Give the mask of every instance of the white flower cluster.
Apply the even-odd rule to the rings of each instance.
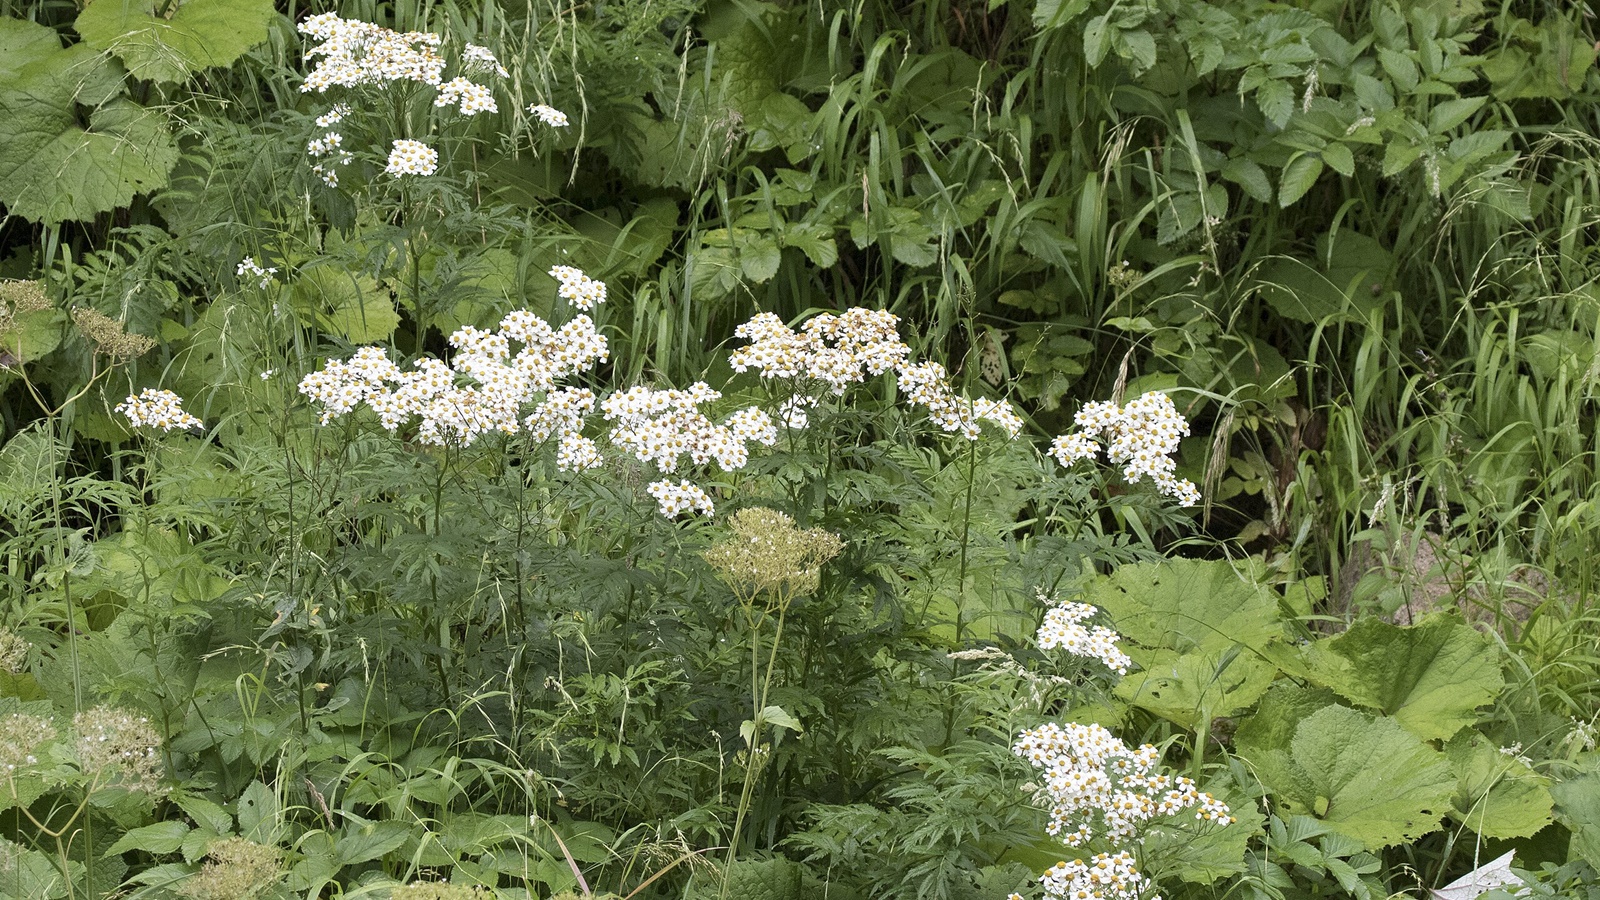
[[[569,123],[569,119],[564,112],[544,104],[533,104],[528,107],[528,112],[550,127],[566,127]]]
[[[436,108],[458,104],[459,111],[462,115],[471,116],[483,112],[498,112],[498,107],[491,90],[462,77],[458,77],[442,84],[433,104]]]
[[[1234,821],[1227,806],[1207,793],[1198,791],[1191,779],[1156,773],[1160,752],[1148,743],[1135,750],[1098,724],[1048,723],[1021,735],[1012,750],[1043,772],[1044,782],[1041,792],[1051,805],[1048,833],[1075,848],[1099,837],[1116,844],[1133,840],[1146,821],[1196,808],[1196,819],[1227,825]]]
[[[1099,660],[1110,669],[1120,674],[1126,674],[1132,660],[1117,647],[1121,635],[1103,626],[1086,627],[1082,622],[1095,616],[1097,608],[1088,604],[1062,601],[1046,612],[1045,618],[1037,633],[1037,644],[1040,650],[1062,650],[1070,655]]]
[[[867,376],[893,371],[898,385],[912,403],[926,408],[931,419],[944,430],[975,440],[980,435],[979,423],[985,419],[999,425],[1013,439],[1021,432],[1023,423],[1006,402],[986,399],[970,400],[960,397],[949,386],[943,366],[933,362],[914,364],[909,362],[909,349],[898,337],[898,317],[888,312],[854,308],[838,315],[827,313],[815,316],[805,322],[797,333],[772,313],[761,313],[737,328],[736,335],[752,343],[730,354],[730,363],[737,373],[753,368],[768,378],[805,378],[822,382],[836,395],[843,394],[850,385],[864,381]]]
[[[386,163],[385,173],[397,176],[412,175],[429,176],[437,170],[438,156],[437,151],[418,141],[403,139],[394,141]]]
[[[549,275],[560,283],[558,295],[576,307],[586,311],[605,301],[607,289],[605,283],[588,277],[582,270],[570,266],[558,265],[549,269]]]
[[[491,73],[503,78],[509,77],[509,73],[489,49],[469,42],[465,46],[462,56],[463,67],[466,71],[477,74]]]
[[[259,286],[264,289],[271,284],[278,270],[276,267],[262,267],[257,264],[252,257],[247,256],[237,265],[236,274],[239,278],[247,276],[259,279]]]
[[[382,426],[391,431],[419,418],[418,440],[429,445],[468,445],[487,433],[513,434],[525,428],[538,440],[559,436],[562,456],[570,468],[588,468],[598,463],[598,451],[580,433],[583,417],[593,410],[594,396],[585,390],[557,389],[558,382],[609,358],[607,343],[588,316],[578,316],[557,330],[530,312],[518,310],[502,318],[499,331],[484,331],[467,325],[453,334],[449,341],[457,351],[451,365],[430,357],[418,360],[412,371],[402,371],[381,347],[363,347],[347,361],[334,360],[301,380],[298,390],[323,408],[321,420],[324,425],[364,404],[377,413]],[[542,396],[543,400],[524,418],[523,410]],[[524,345],[513,356],[511,341]]]
[[[306,59],[320,59],[300,87],[301,92],[322,94],[333,88],[354,89],[408,82],[437,88],[434,107],[456,107],[463,116],[499,111],[492,90],[463,76],[444,81],[446,62],[438,51],[444,39],[435,33],[399,32],[366,22],[343,18],[332,12],[307,18],[297,30],[318,42],[306,50]],[[316,125],[325,131],[308,143],[307,152],[316,162],[311,169],[331,188],[339,185],[338,167],[350,164],[354,155],[345,148],[343,135],[333,129],[351,113],[351,105],[340,103],[316,118]],[[431,175],[437,168],[438,154],[418,140],[395,140],[384,171],[391,175]],[[461,57],[461,67],[465,72],[507,77],[509,73],[486,47],[468,43]]]
[[[1075,422],[1083,432],[1055,438],[1050,454],[1065,468],[1079,460],[1092,458],[1103,449],[1112,463],[1122,465],[1124,478],[1130,483],[1136,483],[1149,476],[1159,492],[1177,499],[1182,506],[1195,506],[1202,498],[1193,482],[1175,477],[1176,463],[1172,456],[1178,450],[1179,440],[1190,433],[1189,425],[1166,394],[1148,391],[1119,409],[1116,403],[1108,401],[1087,403],[1076,415]]]
[[[131,395],[115,407],[115,411],[126,416],[134,427],[154,427],[166,431],[181,429],[203,428],[203,421],[183,411],[181,398],[169,390],[148,388],[137,395]]]
[[[147,719],[113,707],[99,706],[76,714],[72,723],[78,736],[74,746],[80,768],[97,779],[106,778],[124,789],[157,797],[167,792],[161,784],[163,768],[160,752],[161,738]]]
[[[604,419],[615,422],[610,435],[611,442],[642,462],[653,464],[661,473],[675,473],[686,455],[692,464],[700,467],[714,460],[724,472],[742,468],[749,460],[749,442],[771,446],[777,439],[776,427],[769,416],[759,408],[747,407],[736,412],[720,425],[714,423],[699,410],[700,405],[720,399],[721,394],[700,381],[686,390],[656,390],[640,386],[613,394],[601,403]],[[693,508],[712,514],[712,501],[702,490],[685,482],[656,481],[648,491],[661,503],[662,513],[670,517]]]
[[[323,93],[334,87],[354,87],[406,81],[436,86],[440,84],[446,61],[437,52],[443,38],[435,34],[418,32],[402,33],[370,23],[342,18],[332,11],[308,18],[298,25],[298,31],[320,42],[306,50],[305,58],[323,57],[299,89],[305,93]]]
[[[664,517],[675,518],[684,512],[699,512],[710,517],[714,512],[714,506],[710,497],[699,487],[688,481],[677,481],[661,480],[647,486],[647,493],[658,501],[660,512]]]
[[[1125,850],[1113,854],[1099,853],[1087,862],[1081,859],[1059,862],[1044,873],[1040,878],[1047,900],[1137,900],[1147,881],[1144,875],[1138,871],[1134,857]],[[1011,894],[1008,900],[1023,900],[1020,894]],[[1144,900],[1162,900],[1158,895],[1152,895]]]
[[[0,778],[8,782],[14,777],[17,769],[30,767],[39,764],[38,752],[42,746],[56,739],[57,735],[53,720],[24,713],[13,713],[0,720]]]

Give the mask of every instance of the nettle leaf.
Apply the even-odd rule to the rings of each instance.
[[[1396,626],[1376,618],[1360,620],[1343,634],[1314,645],[1309,658],[1313,678],[1354,703],[1381,711],[1424,740],[1448,738],[1476,719],[1476,708],[1492,701],[1504,686],[1499,660],[1488,638],[1470,627],[1439,614],[1410,627]]]
[[[1447,745],[1446,754],[1458,778],[1453,817],[1483,837],[1498,838],[1529,837],[1551,823],[1554,800],[1549,790],[1550,780],[1537,773],[1513,754],[1504,753],[1483,735],[1468,731],[1460,734]]]
[[[1370,850],[1397,844],[1437,830],[1443,813],[1447,812],[1458,782],[1444,756],[1390,720],[1333,704],[1314,713],[1298,724],[1288,750],[1268,749],[1248,757],[1286,813],[1313,816]]]
[[[0,48],[18,47],[32,58],[20,63],[8,60],[6,77],[0,79],[0,199],[13,214],[45,223],[91,219],[97,214],[129,204],[135,195],[163,187],[179,155],[162,115],[139,106],[124,96],[121,67],[83,44],[63,50],[50,28],[7,18],[0,21]],[[51,49],[40,32],[47,33],[57,44]]]
[[[184,0],[168,15],[162,15],[149,0],[98,0],[89,4],[74,22],[74,28],[90,47],[111,52],[123,62],[135,77],[160,82],[176,82],[203,68],[231,65],[250,48],[267,40],[269,24],[277,14],[270,0]]]

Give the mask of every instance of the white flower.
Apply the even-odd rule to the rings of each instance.
[[[260,288],[266,288],[274,281],[273,277],[278,271],[277,267],[259,267],[252,257],[245,257],[238,265],[236,269],[236,275],[240,277],[249,276],[258,278]]]
[[[203,421],[182,410],[182,400],[170,390],[147,388],[138,395],[131,395],[115,407],[115,411],[126,416],[134,427],[152,427],[167,431],[178,429],[203,428]]]
[[[385,173],[398,176],[413,175],[433,175],[437,168],[438,152],[419,141],[403,140],[395,140],[387,161]]]
[[[434,107],[445,107],[454,103],[459,104],[459,113],[469,116],[484,112],[498,112],[498,106],[492,94],[488,89],[465,78],[456,78],[439,86],[439,92],[433,103]]]
[[[476,73],[487,73],[492,72],[502,78],[509,77],[508,72],[489,49],[472,43],[467,43],[462,55],[463,66],[466,71]]]
[[[1098,660],[1112,670],[1125,675],[1133,661],[1117,647],[1121,635],[1103,626],[1086,627],[1082,622],[1093,617],[1097,610],[1093,605],[1063,601],[1048,611],[1036,637],[1039,649],[1047,651],[1059,649],[1071,655]]]
[[[549,269],[549,275],[559,281],[558,295],[580,309],[589,310],[606,299],[607,291],[605,283],[590,278],[581,270],[570,266],[558,265]]]
[[[351,111],[351,107],[347,104],[340,103],[335,105],[322,115],[316,118],[315,123],[319,128],[328,128],[341,122]]]
[[[528,111],[545,124],[554,127],[566,127],[569,123],[567,115],[563,112],[547,105],[541,104],[533,104],[528,107]]]
[[[1176,477],[1176,462],[1173,458],[1182,438],[1190,434],[1189,425],[1166,394],[1148,391],[1121,408],[1109,401],[1087,403],[1075,416],[1075,423],[1082,429],[1082,433],[1060,436],[1054,441],[1050,454],[1065,468],[1080,460],[1093,458],[1103,448],[1110,462],[1123,466],[1124,479],[1135,484],[1148,476],[1156,485],[1158,492],[1176,498],[1183,507],[1197,505],[1201,499],[1198,489],[1189,480]],[[1105,441],[1104,449],[1094,438]]]
[[[647,493],[658,501],[660,512],[664,517],[675,518],[685,512],[699,511],[708,516],[714,514],[714,506],[709,496],[699,487],[687,481],[658,481],[647,486]]]

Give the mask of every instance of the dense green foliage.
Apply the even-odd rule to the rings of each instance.
[[[288,6],[257,0],[5,4],[0,38],[0,768],[0,897],[453,897],[507,896],[1004,898],[1068,854],[1029,799],[1039,778],[1010,748],[1021,732],[1048,720],[1103,724],[1231,806],[1232,825],[1162,820],[1132,846],[1167,898],[1377,898],[1444,884],[1512,848],[1536,895],[1594,897],[1600,860],[1600,625],[1592,535],[1600,508],[1600,45],[1588,5],[1511,0],[1008,0],[809,2],[623,0],[515,6],[484,0]],[[597,391],[712,383],[719,417],[750,404],[776,415],[806,384],[734,369],[735,328],[763,311],[793,322],[857,306],[896,313],[913,358],[943,362],[962,395],[1008,400],[1027,422],[1022,437],[945,435],[887,374],[820,401],[741,470],[693,473],[717,501],[716,517],[664,519],[645,490],[655,470],[627,458],[577,473],[528,432],[439,446],[364,411],[322,422],[300,379],[371,344],[400,362],[456,354],[448,336],[524,308],[561,326],[579,312],[549,271],[575,265],[610,286],[592,315],[610,358],[571,382]],[[461,116],[424,85],[302,90],[317,59],[297,25],[326,11],[387,27],[436,33],[454,75],[470,41],[505,64],[492,112]],[[1086,463],[1064,470],[1043,453],[1085,402],[1166,391],[1193,426],[1178,463],[1205,498],[1195,511]],[[1036,647],[1035,630],[1055,599],[1093,603],[1132,661],[1128,674]],[[762,519],[761,541],[791,541],[793,571],[752,580],[728,542],[756,506],[786,512],[798,530]],[[202,428],[137,429],[114,407],[145,387],[176,390]],[[437,174],[394,177],[385,167],[394,140],[421,140],[438,152]],[[337,103],[342,150],[308,152]],[[569,126],[546,125],[532,104],[565,110]]]

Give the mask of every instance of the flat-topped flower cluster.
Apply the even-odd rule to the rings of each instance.
[[[834,395],[842,395],[850,385],[862,382],[868,377],[893,372],[897,386],[912,404],[924,408],[932,421],[947,432],[958,433],[972,441],[980,436],[980,422],[991,421],[1013,439],[1022,432],[1023,422],[1006,401],[962,398],[951,389],[944,366],[934,362],[911,363],[909,347],[899,339],[897,315],[855,307],[840,314],[823,313],[808,319],[797,333],[774,314],[762,313],[737,328],[736,335],[751,342],[730,355],[730,363],[738,373],[753,368],[766,378],[808,379],[825,385]]]
[[[334,89],[350,92],[408,84],[435,89],[433,106],[468,117],[500,111],[492,86],[474,81],[466,75],[508,78],[510,73],[489,48],[467,42],[459,55],[460,71],[466,74],[444,80],[449,61],[443,53],[444,37],[428,32],[401,32],[329,12],[307,18],[296,27],[314,43],[304,52],[307,60],[317,61],[299,88],[302,93],[324,94]],[[355,158],[337,127],[361,106],[338,102],[315,120],[322,132],[307,144],[307,154],[316,160],[311,169],[330,187],[338,187],[339,167],[347,165]],[[383,172],[394,177],[432,175],[438,170],[438,151],[413,137],[393,140]],[[565,124],[565,114],[541,105],[534,115],[548,124]]]
[[[1177,499],[1182,506],[1195,506],[1202,498],[1192,481],[1175,477],[1176,462],[1173,458],[1181,439],[1190,434],[1189,425],[1166,394],[1148,391],[1121,407],[1110,401],[1088,403],[1075,415],[1075,422],[1083,431],[1056,438],[1049,453],[1065,468],[1080,460],[1091,459],[1103,450],[1112,463],[1123,466],[1123,474],[1128,483],[1137,483],[1147,476],[1154,482],[1159,492]]]

